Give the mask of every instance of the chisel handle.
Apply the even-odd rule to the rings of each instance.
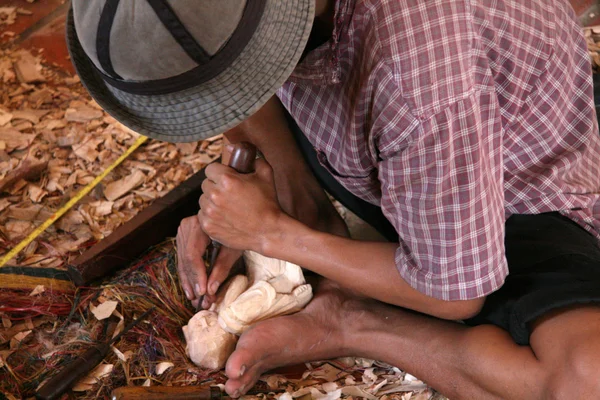
[[[247,142],[241,142],[236,144],[235,144],[229,161],[228,166],[232,168],[238,172],[238,173],[245,174],[254,172],[254,162],[256,158],[257,151],[256,147],[252,144]]]
[[[195,386],[175,387],[159,386],[151,387],[129,386],[119,388],[112,391],[112,400],[159,400],[163,399],[176,400],[219,400],[223,398],[219,387],[201,387]]]
[[[109,344],[100,344],[90,348],[71,362],[42,386],[35,394],[36,398],[42,400],[52,400],[57,399],[69,389],[74,384],[89,373],[93,369],[104,359],[110,348]]]

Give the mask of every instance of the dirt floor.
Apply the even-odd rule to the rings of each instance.
[[[74,72],[64,41],[64,20],[70,2],[63,0],[0,0],[0,257],[6,254],[88,185],[139,139],[139,135],[125,127],[104,112],[86,93]],[[146,254],[126,270],[97,286],[79,289],[62,283],[51,287],[4,275],[0,266],[0,399],[29,398],[41,383],[95,340],[101,340],[152,306],[157,308],[149,319],[115,346],[100,367],[78,384],[79,391],[67,398],[109,398],[112,388],[128,385],[197,385],[201,383],[222,384],[225,378],[222,372],[201,370],[190,363],[186,356],[180,328],[194,314],[177,283],[173,245],[169,241]],[[222,147],[221,136],[197,143],[173,144],[148,140],[58,220],[7,262],[6,267],[63,272],[72,260],[209,163],[219,157]],[[310,363],[265,376],[258,387],[267,390],[287,390],[293,398],[335,399],[340,397],[351,398],[418,400],[443,399],[422,382],[398,369],[372,360],[346,358],[328,362]],[[571,0],[585,27],[600,25],[600,0]],[[376,233],[347,211],[341,209],[355,237],[375,239]],[[591,62],[600,69],[600,33],[588,29]],[[107,317],[101,319],[96,316],[98,308],[107,308]]]

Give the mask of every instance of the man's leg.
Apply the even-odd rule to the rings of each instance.
[[[475,327],[437,319],[373,301],[353,297],[328,281],[316,289],[316,298],[299,314],[263,322],[244,334],[228,363],[226,371],[230,379],[226,387],[231,394],[242,385],[246,390],[262,372],[278,365],[342,356],[361,356],[384,361],[410,372],[452,399],[505,399],[600,398],[600,356],[600,295],[598,291],[600,268],[600,249],[595,239],[576,224],[556,213],[513,217],[507,221],[505,242],[510,273],[501,289],[489,296]],[[243,364],[248,371],[240,377]],[[516,342],[530,344],[519,346]]]
[[[273,319],[258,324],[242,335],[235,351],[228,361],[226,372],[230,379],[225,387],[230,394],[242,393],[251,387],[262,373],[278,366],[307,361],[345,356],[359,356],[380,360],[399,367],[421,379],[451,399],[527,399],[600,398],[600,380],[597,372],[600,366],[600,306],[582,306],[559,310],[536,321],[531,338],[531,346],[517,346],[506,331],[491,325],[470,327],[413,313],[377,302],[349,297],[330,283],[325,283],[317,291],[317,295],[305,310],[297,314]]]

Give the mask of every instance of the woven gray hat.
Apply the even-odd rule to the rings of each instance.
[[[142,134],[156,139],[173,142],[196,141],[222,133],[235,126],[258,110],[281,86],[290,75],[300,58],[308,39],[314,16],[314,0],[73,0],[67,23],[67,41],[72,60],[83,83],[95,100],[111,115],[125,125]]]

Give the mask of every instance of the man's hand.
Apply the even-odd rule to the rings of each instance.
[[[200,198],[200,211],[198,215],[201,229],[212,238],[231,248],[241,250],[251,250],[261,253],[263,240],[268,235],[274,234],[277,230],[277,221],[283,212],[278,204],[272,168],[264,159],[257,159],[255,165],[255,172],[248,174],[239,174],[229,167],[219,164],[211,164],[206,169],[207,178],[202,185],[203,194]]]
[[[203,255],[210,242],[210,238],[201,228],[200,215],[186,218],[180,223],[176,239],[177,244],[178,270],[181,285],[187,297],[196,308],[199,297],[206,294],[205,301],[202,306],[207,309],[214,302],[216,293],[220,285],[228,276],[233,265],[241,256],[241,251],[229,249],[223,246],[207,283],[206,270]]]

